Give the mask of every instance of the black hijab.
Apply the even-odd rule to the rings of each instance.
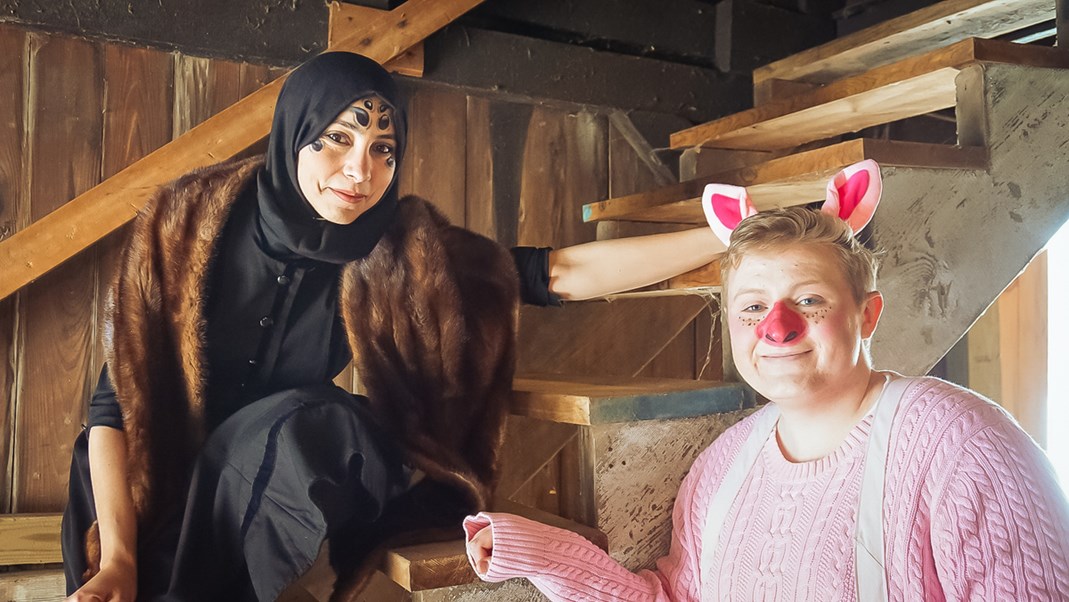
[[[275,110],[264,168],[258,176],[257,189],[260,228],[271,254],[282,260],[310,259],[338,264],[361,258],[369,254],[395,216],[397,204],[397,178],[405,146],[406,125],[401,97],[392,76],[375,61],[357,54],[345,52],[330,52],[316,56],[293,71],[281,90]],[[393,107],[396,141],[396,166],[393,180],[380,201],[349,225],[339,225],[321,219],[301,192],[297,177],[297,153],[305,146],[317,139],[339,114],[357,100],[370,95],[378,96]]]

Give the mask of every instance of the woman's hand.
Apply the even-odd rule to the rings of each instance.
[[[488,525],[476,533],[467,543],[467,553],[475,571],[480,575],[485,575],[489,568],[492,557],[493,549],[493,542],[492,525]]]
[[[134,602],[136,597],[137,583],[136,569],[133,565],[127,566],[116,565],[104,568],[77,591],[65,600],[65,602]]]

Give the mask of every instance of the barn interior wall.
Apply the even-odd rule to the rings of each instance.
[[[37,30],[13,24],[0,24],[0,161],[0,239],[5,238],[282,73],[281,67],[223,60]],[[504,243],[562,247],[595,239],[595,227],[580,222],[580,206],[616,191],[637,191],[654,181],[603,111],[587,108],[564,109],[533,102],[507,100],[419,80],[405,79],[412,140],[401,172],[401,192],[421,195],[438,205],[450,219]],[[120,230],[0,304],[0,512],[54,512],[64,506],[71,445],[86,419],[87,405],[102,363],[103,302],[122,235]],[[705,362],[709,343],[710,317],[690,302],[646,307],[619,301],[601,313],[623,312],[624,318],[659,311],[662,322],[649,321],[651,330],[675,319],[677,334],[649,349],[640,349],[648,337],[637,324],[630,332],[583,347],[590,356],[601,356],[605,347],[622,345],[647,358],[626,369],[633,374],[694,378]],[[346,387],[358,387],[358,376],[348,371],[339,379]],[[550,371],[568,371],[559,361]],[[717,377],[716,370],[706,370],[705,378]]]

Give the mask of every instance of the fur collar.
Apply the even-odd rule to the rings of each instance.
[[[401,200],[397,219],[369,257],[344,265],[340,285],[340,306],[349,341],[378,421],[401,442],[410,463],[433,478],[452,484],[466,494],[473,509],[486,508],[497,477],[498,455],[514,369],[518,284],[510,255],[498,243],[450,224],[431,204],[412,196]],[[131,490],[141,526],[151,528],[174,500],[182,500],[189,471],[205,436],[204,409],[205,274],[209,272],[219,236],[234,201],[262,165],[260,157],[206,167],[163,187],[134,221],[109,298],[106,354],[125,422]]]

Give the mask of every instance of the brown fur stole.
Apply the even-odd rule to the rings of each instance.
[[[518,281],[509,252],[489,239],[452,225],[428,202],[409,196],[400,201],[399,217],[370,255],[343,268],[339,303],[350,344],[378,422],[400,442],[410,463],[432,478],[456,486],[470,501],[472,510],[486,507],[496,481],[498,457],[514,368]],[[182,503],[193,461],[205,438],[204,395],[205,288],[217,241],[233,202],[262,165],[261,157],[208,166],[163,187],[134,220],[109,297],[106,355],[125,422],[130,486],[141,529],[150,531],[175,503]]]

